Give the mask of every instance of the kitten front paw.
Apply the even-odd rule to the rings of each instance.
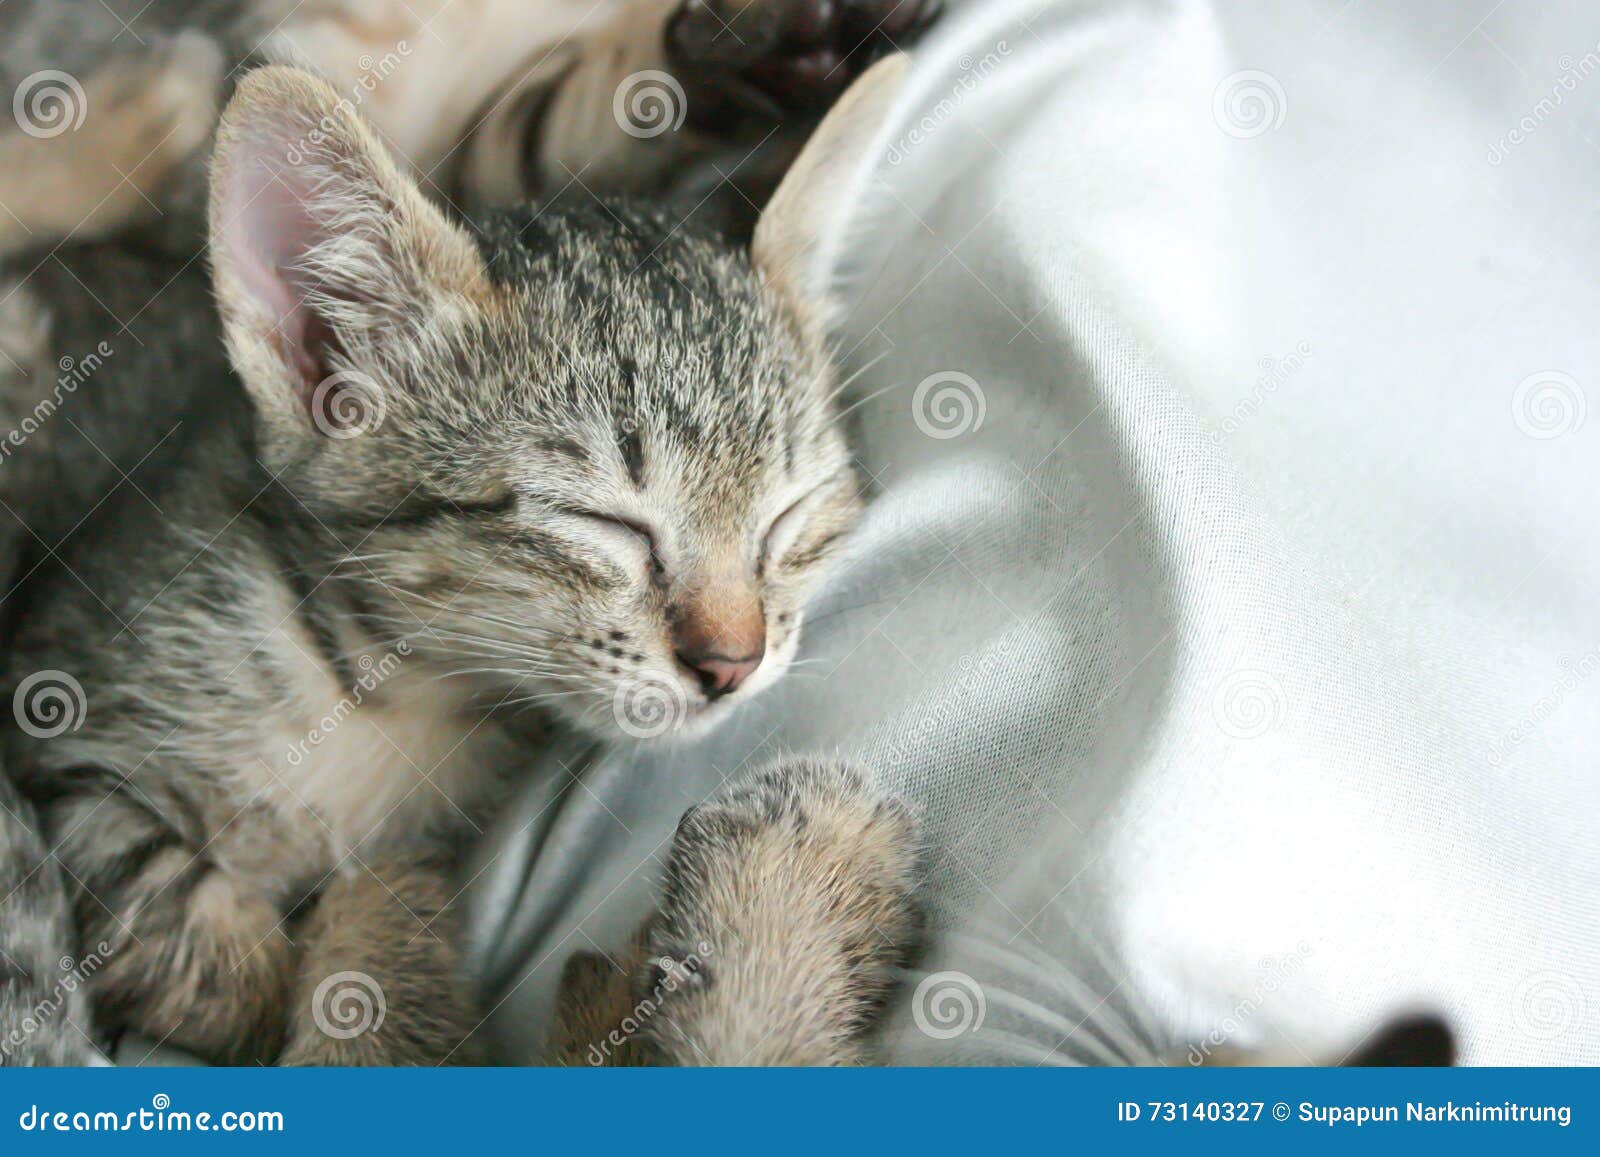
[[[861,770],[838,762],[801,758],[773,765],[687,813],[680,822],[669,858],[660,913],[647,929],[645,973],[640,995],[659,999],[659,1011],[644,1028],[667,1064],[830,1065],[861,1063],[867,1059],[866,1038],[920,939],[921,917],[914,896],[919,854],[915,825],[905,806],[874,789]]]
[[[826,110],[858,75],[886,54],[909,47],[940,15],[943,0],[685,0],[666,27],[666,54],[680,80],[692,89],[688,98],[689,116],[700,129],[719,132],[751,119],[780,124],[792,118],[813,118]]]

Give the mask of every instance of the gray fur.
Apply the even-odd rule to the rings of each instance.
[[[36,830],[32,806],[16,792],[0,768],[0,927],[4,927],[4,940],[0,947],[0,1065],[83,1065],[96,1055],[91,1039],[85,976],[70,951],[77,939],[70,921],[70,910],[59,870]]]
[[[154,411],[206,404],[61,544],[37,480],[63,477],[80,458],[42,437],[12,504],[41,560],[21,594],[1,689],[21,721],[4,732],[4,758],[39,805],[43,828],[73,884],[80,937],[108,944],[107,965],[90,984],[103,1029],[133,1028],[224,1062],[354,1060],[407,1064],[459,1058],[471,1005],[450,992],[453,948],[416,946],[451,909],[434,868],[483,825],[526,739],[515,709],[532,706],[601,736],[618,734],[621,704],[641,680],[676,689],[686,727],[727,711],[686,682],[672,651],[681,616],[714,613],[717,590],[756,590],[766,623],[769,679],[792,652],[802,603],[857,514],[856,485],[832,409],[828,360],[801,304],[767,291],[744,257],[654,211],[616,203],[490,217],[469,234],[429,209],[348,114],[310,165],[304,203],[330,215],[296,260],[299,293],[317,319],[319,374],[381,383],[382,422],[347,438],[330,407],[351,399],[297,393],[276,338],[258,336],[227,232],[216,256],[225,325],[182,295],[205,293],[203,269],[184,267],[134,324],[146,345],[121,342],[70,411],[89,443],[106,438],[118,467],[152,447],[154,426],[115,420],[110,400],[136,394]],[[223,134],[253,163],[268,129],[299,139],[331,111],[332,91],[279,69],[257,73]],[[361,1046],[337,1051],[304,1007],[308,991],[343,969],[371,973],[386,995],[388,1016]],[[166,270],[119,267],[142,257],[85,249],[78,275],[110,304],[139,298]],[[24,684],[40,672],[64,673],[82,687],[84,710],[59,734],[31,715]],[[54,318],[46,361],[112,338],[106,320],[63,310]],[[627,531],[573,510],[618,510],[654,523],[661,568]],[[226,231],[239,211],[223,158],[215,220]],[[5,396],[23,409],[45,383],[13,374]],[[392,728],[415,728],[390,745],[425,763],[412,775],[378,740]],[[773,521],[799,496],[776,551],[759,554]],[[300,741],[327,711],[336,720],[321,746]],[[223,332],[247,388],[217,363]],[[393,908],[338,898],[384,893]],[[368,762],[328,768],[328,751]]]

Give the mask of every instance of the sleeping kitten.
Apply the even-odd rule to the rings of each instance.
[[[858,515],[857,485],[832,402],[817,245],[903,71],[895,58],[867,73],[826,119],[763,213],[749,259],[659,212],[613,201],[491,215],[470,231],[437,211],[329,84],[285,67],[257,70],[243,79],[221,122],[213,168],[210,247],[221,337],[165,328],[203,323],[204,274],[105,246],[64,250],[28,280],[29,292],[84,304],[75,281],[115,318],[58,315],[39,358],[0,370],[5,423],[32,411],[44,366],[109,342],[87,396],[150,390],[149,372],[211,411],[176,435],[176,462],[134,472],[63,544],[35,539],[41,561],[6,660],[3,690],[18,719],[4,736],[7,766],[38,803],[44,833],[75,894],[80,939],[107,947],[90,989],[105,1028],[131,1028],[221,1062],[435,1063],[471,1057],[472,1003],[458,988],[449,863],[455,843],[476,833],[527,742],[507,709],[531,702],[600,737],[660,730],[657,708],[680,730],[707,726],[781,674],[796,647],[803,605]],[[354,1039],[323,1031],[314,1001],[328,979],[349,971],[372,977],[385,996],[383,1025]],[[25,536],[62,460],[45,456],[5,498]],[[216,364],[224,344],[239,382]]]
[[[64,242],[116,237],[137,243],[144,266],[154,271],[157,250],[172,255],[170,264],[126,310],[135,313],[203,248],[206,159],[222,93],[241,69],[263,56],[302,61],[333,80],[344,108],[361,114],[434,199],[481,208],[607,191],[649,191],[676,215],[747,243],[758,210],[820,115],[850,81],[895,44],[915,38],[939,15],[938,0],[505,0],[470,6],[447,0],[333,0],[309,6],[286,0],[12,0],[0,5],[0,81],[18,115],[0,128],[0,261],[16,258],[0,275],[0,367],[49,381],[51,313],[91,313],[108,299],[65,274],[54,253]],[[188,388],[203,376],[158,369],[134,379],[166,382],[163,389],[130,392],[32,438],[35,460],[69,462],[48,487],[3,480],[0,497],[15,506],[20,489],[34,494],[33,528],[53,544],[149,451],[147,431],[169,429],[201,402]],[[0,639],[5,633],[5,591],[39,562],[36,544],[0,505]],[[120,253],[113,288],[145,281]],[[17,422],[42,400],[17,398]],[[192,326],[189,314],[173,311],[164,324]],[[82,318],[53,323],[64,335],[76,332]],[[17,287],[43,278],[43,293]],[[0,467],[19,458],[0,447]]]

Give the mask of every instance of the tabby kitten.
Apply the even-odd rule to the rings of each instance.
[[[220,1062],[434,1063],[471,1057],[472,1002],[458,987],[449,863],[455,841],[474,834],[526,747],[508,708],[536,702],[567,723],[607,738],[657,732],[707,727],[780,675],[795,651],[804,604],[858,516],[857,484],[832,401],[817,248],[902,73],[898,58],[873,68],[826,119],[763,213],[749,259],[658,212],[614,201],[492,215],[470,230],[436,210],[330,85],[289,68],[263,68],[246,76],[222,117],[212,175],[210,248],[221,335],[238,381],[215,369],[204,344],[163,383],[118,378],[150,364],[148,352],[104,359],[96,391],[179,389],[208,399],[214,414],[183,432],[177,463],[120,489],[35,574],[3,676],[19,722],[4,734],[6,766],[38,802],[45,834],[74,891],[80,939],[107,947],[89,990],[104,1027],[133,1029]],[[353,1039],[321,1031],[313,998],[326,978],[347,970],[371,975],[386,996],[382,1026]],[[128,272],[109,285],[105,250],[62,252],[70,274],[125,317],[149,288]],[[25,695],[43,673],[82,692],[65,726]],[[50,334],[51,355],[90,348],[115,328],[82,320]],[[152,294],[138,324],[145,348],[161,346],[173,291]],[[7,369],[0,396],[20,408],[45,384]],[[191,266],[172,275],[176,290],[204,277]]]

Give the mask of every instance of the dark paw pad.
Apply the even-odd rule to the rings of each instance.
[[[908,48],[939,16],[943,0],[685,0],[666,27],[668,60],[689,94],[689,116],[699,128],[715,131],[753,120],[779,123],[821,115],[865,68],[892,51]]]

